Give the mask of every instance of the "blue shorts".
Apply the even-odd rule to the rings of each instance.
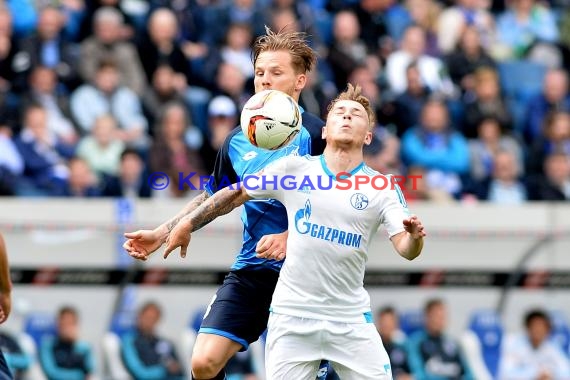
[[[13,377],[5,359],[3,354],[1,350],[0,351],[0,380],[11,380],[14,378]]]
[[[246,351],[250,344],[258,340],[259,336],[266,330],[269,316],[269,310],[273,293],[280,273],[270,269],[250,270],[243,269],[230,272],[225,278],[223,283],[217,292],[212,302],[209,306],[198,333],[206,333],[220,335],[232,340],[242,345],[242,351]]]

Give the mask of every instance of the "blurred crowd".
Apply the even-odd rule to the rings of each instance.
[[[387,304],[378,309],[374,317],[374,322],[389,356],[394,380],[441,380],[445,379],[468,380],[565,380],[570,378],[570,327],[565,313],[560,310],[551,310],[532,307],[521,313],[519,322],[513,330],[506,329],[499,313],[491,309],[473,309],[464,330],[452,334],[449,327],[454,316],[450,315],[448,302],[441,298],[429,298],[422,307],[413,309],[397,309]],[[79,310],[71,306],[61,306],[55,316],[42,314],[28,316],[22,331],[0,330],[0,345],[16,380],[58,380],[67,379],[100,380],[136,379],[175,380],[185,379],[191,351],[205,308],[197,310],[190,325],[179,329],[175,339],[162,335],[160,327],[165,311],[158,302],[147,301],[125,319],[122,313],[115,314],[109,330],[98,342],[89,342],[83,339]],[[228,380],[258,380],[263,378],[263,356],[251,346],[247,351],[238,353],[231,359],[226,368]],[[338,376],[329,374],[327,380],[338,379]],[[265,336],[260,338],[262,353]],[[100,352],[95,351],[95,344],[100,344]]]
[[[566,0],[301,0],[40,0],[36,1],[4,0],[0,2],[0,195],[24,196],[119,197],[190,197],[196,194],[192,187],[179,184],[185,175],[195,173],[193,186],[199,188],[199,176],[211,173],[217,153],[228,133],[238,124],[241,107],[253,93],[252,41],[269,28],[306,31],[320,59],[299,99],[303,108],[324,118],[329,101],[350,82],[361,85],[376,109],[378,122],[373,143],[365,148],[366,163],[379,172],[421,177],[420,181],[401,183],[408,200],[520,203],[531,200],[562,201],[570,199],[570,98],[567,73],[570,66],[570,11]],[[149,173],[165,172],[172,182],[164,191],[152,190],[148,180]]]

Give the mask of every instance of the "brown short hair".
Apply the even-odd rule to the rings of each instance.
[[[362,95],[362,90],[359,84],[355,86],[349,83],[346,90],[338,95],[329,105],[327,111],[330,112],[336,103],[343,100],[349,100],[357,102],[361,104],[364,108],[368,116],[369,120],[369,128],[372,129],[376,124],[376,116],[368,98]]]
[[[293,66],[296,72],[305,74],[311,71],[316,63],[317,57],[316,53],[309,45],[306,38],[306,33],[300,32],[291,32],[285,31],[273,32],[270,28],[266,26],[266,34],[256,39],[253,48],[253,64],[255,64],[260,54],[267,51],[287,51],[291,56]]]

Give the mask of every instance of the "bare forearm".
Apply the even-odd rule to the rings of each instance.
[[[230,190],[230,188],[226,188],[221,190],[205,202],[199,206],[196,210],[186,217],[191,226],[191,232],[194,232],[218,217],[226,214],[251,199],[245,190],[241,188],[234,190]]]
[[[12,286],[8,261],[6,248],[2,237],[0,234],[0,293],[8,294],[11,292]]]
[[[210,197],[208,192],[204,191],[199,195],[195,197],[185,205],[185,207],[175,216],[169,220],[158,227],[157,230],[161,232],[165,240],[166,237],[179,222],[184,218],[189,215],[201,205]]]
[[[408,260],[412,260],[419,256],[423,248],[423,237],[415,237],[411,234],[407,232],[403,232],[394,242],[395,248],[400,255]]]

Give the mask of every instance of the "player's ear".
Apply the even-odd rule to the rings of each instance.
[[[295,91],[300,92],[304,89],[305,86],[307,81],[307,77],[306,74],[299,74],[298,76],[297,74],[297,79],[295,85]]]
[[[365,136],[364,143],[366,145],[370,145],[372,141],[372,132],[370,131],[368,131]]]
[[[327,129],[326,125],[322,127],[322,135],[321,133],[322,139],[326,139],[327,135]]]

